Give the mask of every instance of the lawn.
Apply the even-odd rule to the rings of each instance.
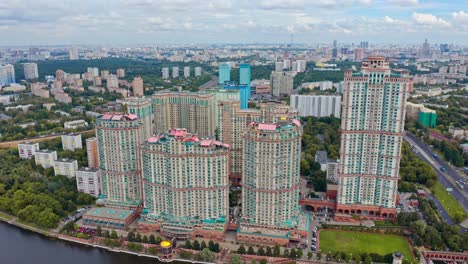
[[[375,233],[355,232],[345,231],[325,230],[320,232],[319,239],[319,248],[323,253],[340,251],[354,254],[359,253],[376,253],[382,255],[384,255],[398,251],[402,253],[404,257],[405,257],[416,263],[411,253],[411,251],[406,239],[404,237],[392,235],[384,235]]]
[[[441,204],[453,220],[457,222],[461,222],[466,216],[465,212],[463,208],[455,198],[447,192],[443,185],[439,182],[436,182],[431,188],[431,190],[436,198],[438,199]]]

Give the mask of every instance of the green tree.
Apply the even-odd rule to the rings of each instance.
[[[313,253],[309,251],[307,254],[307,259],[309,260],[313,257]]]
[[[364,260],[364,264],[371,264],[372,262],[372,257],[371,259],[370,255],[367,255],[365,259]]]
[[[140,242],[142,241],[142,237],[140,233],[137,233],[135,238],[135,242],[141,243]]]
[[[119,238],[115,230],[112,230],[111,235],[110,233],[110,238],[113,239],[118,239]]]
[[[302,249],[298,249],[297,252],[297,254],[298,258],[302,258],[303,257],[303,253],[304,254]]]
[[[286,247],[283,252],[283,257],[288,258],[290,256],[289,251]]]
[[[259,263],[262,264],[266,264],[269,262],[265,259],[261,259]]]
[[[241,256],[237,254],[233,254],[231,257],[231,258],[229,262],[231,264],[240,264],[242,263]]]
[[[297,254],[297,252],[295,248],[292,248],[289,254],[289,257],[295,259],[298,257]]]
[[[152,233],[149,238],[149,242],[152,244],[157,244],[156,241],[156,239],[154,235]]]
[[[251,255],[255,255],[255,252],[252,246],[249,246],[248,251],[247,249],[247,254]]]
[[[214,253],[209,250],[208,248],[204,248],[199,254],[199,257],[201,261],[212,262],[214,261],[216,257]]]
[[[130,231],[127,236],[127,239],[125,239],[129,242],[135,242],[135,233],[132,231]]]
[[[186,240],[184,246],[184,248],[188,249],[192,249],[192,245],[190,241],[191,240]]]
[[[361,262],[361,256],[358,254],[356,254],[355,259],[355,263],[358,264]]]
[[[280,252],[280,247],[279,245],[275,245],[274,247],[273,254],[274,257],[279,257],[281,253]]]
[[[211,250],[209,251],[216,252],[215,248],[215,244],[211,239],[208,243],[208,248]]]
[[[206,247],[207,249],[207,245],[205,241],[202,241],[201,246],[201,250],[205,249]]]
[[[272,256],[273,254],[271,247],[267,246],[266,249],[265,255],[268,256]]]
[[[103,236],[102,235],[102,229],[100,225],[97,226],[96,235],[99,237]]]
[[[198,251],[201,250],[201,246],[198,240],[195,240],[193,244],[193,249]]]
[[[107,230],[105,230],[104,235],[105,238],[109,239],[110,237],[110,232]]]
[[[244,246],[242,245],[240,245],[237,251],[237,253],[243,255],[241,254],[246,254],[246,250]]]
[[[144,234],[142,241],[142,243],[147,243],[145,244],[149,243],[149,240],[147,236],[145,235]]]

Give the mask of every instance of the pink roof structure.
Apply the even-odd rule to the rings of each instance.
[[[148,144],[149,143],[154,143],[158,142],[159,138],[158,136],[154,136],[147,139]]]
[[[259,124],[258,127],[259,131],[260,130],[275,131],[277,127],[275,124]]]
[[[117,121],[121,120],[121,119],[123,115],[119,114],[114,115],[111,119],[113,121]]]
[[[127,114],[124,116],[131,120],[134,120],[138,118],[138,116],[134,114],[133,114],[129,113],[131,114]]]
[[[291,122],[295,125],[299,127],[301,127],[301,124],[299,120],[295,119],[294,118]]]
[[[200,143],[200,146],[211,146],[212,140],[208,139],[202,139]]]

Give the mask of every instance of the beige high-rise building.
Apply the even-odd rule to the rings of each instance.
[[[215,134],[216,125],[215,124],[215,99],[212,94],[202,93],[180,92],[171,92],[163,91],[153,95],[152,102],[154,114],[155,126],[154,133],[158,134],[163,133],[169,129],[174,128],[185,128],[192,133],[196,134],[201,137],[213,137]]]
[[[121,68],[119,68],[118,70],[117,68],[116,74],[118,78],[124,78],[125,76],[125,69]]]
[[[274,71],[271,73],[270,80],[272,91],[272,95],[275,96],[290,95],[293,91],[293,84],[294,76],[292,72],[280,72]]]
[[[72,60],[78,60],[79,58],[79,53],[78,48],[74,47],[72,48],[70,48],[69,51],[69,59]]]
[[[101,79],[103,80],[107,80],[107,79],[109,75],[109,71],[107,70],[101,70]]]
[[[93,79],[93,85],[98,86],[102,85],[102,80],[100,76],[95,76]]]
[[[136,96],[144,96],[144,85],[143,80],[140,76],[136,76],[138,77],[135,77],[132,83],[133,89],[133,95]]]
[[[143,196],[141,188],[141,167],[139,146],[143,143],[143,125],[139,118],[135,114],[113,113],[107,113],[96,119],[96,135],[98,142],[99,161],[101,172],[101,189],[104,196],[104,200],[99,202],[108,205],[113,205],[133,207],[138,206],[141,202]]]
[[[133,114],[137,115],[143,125],[142,134],[144,140],[152,136],[154,127],[153,122],[153,117],[154,117],[152,109],[152,104],[151,100],[146,98],[140,97],[130,97],[125,100],[124,103],[127,107],[127,112]]]
[[[142,220],[139,226],[153,224],[167,236],[187,239],[195,235],[203,235],[203,228],[211,237],[223,238],[225,227],[229,221],[229,183],[228,174],[229,146],[213,139],[201,138],[194,134],[189,133],[184,129],[172,129],[164,133],[150,138],[145,141],[142,148],[143,172],[144,205],[147,213],[142,214]]]
[[[108,74],[107,81],[107,87],[108,89],[113,88],[118,88],[119,86],[118,79],[116,75],[110,74],[109,76]]]
[[[392,218],[396,216],[396,205],[402,142],[403,138],[405,115],[405,104],[412,81],[408,74],[398,74],[391,71],[389,63],[384,57],[367,57],[362,64],[362,72],[354,73],[346,70],[344,79],[341,130],[340,164],[338,177],[339,185],[337,199],[337,213],[350,216],[356,214],[371,218],[376,217]]]
[[[98,141],[96,137],[94,137],[86,139],[86,147],[87,153],[88,167],[93,168],[98,168],[99,166],[98,147]]]
[[[299,115],[297,111],[284,104],[276,102],[269,102],[260,104],[260,109],[249,109],[241,110],[239,101],[232,100],[228,101],[218,101],[218,136],[221,142],[231,145],[230,158],[230,169],[231,179],[234,183],[238,183],[242,170],[242,135],[247,129],[248,125],[252,122],[278,122],[282,120],[286,120],[291,118],[295,118]]]
[[[24,68],[24,75],[26,80],[37,79],[38,79],[39,75],[38,74],[38,67],[36,63],[25,63],[23,64]]]

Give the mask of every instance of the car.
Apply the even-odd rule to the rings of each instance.
[[[440,170],[443,172],[447,171],[446,170],[446,168],[442,166],[441,165]]]
[[[315,242],[317,240],[316,237],[313,237],[312,240],[313,241]]]

